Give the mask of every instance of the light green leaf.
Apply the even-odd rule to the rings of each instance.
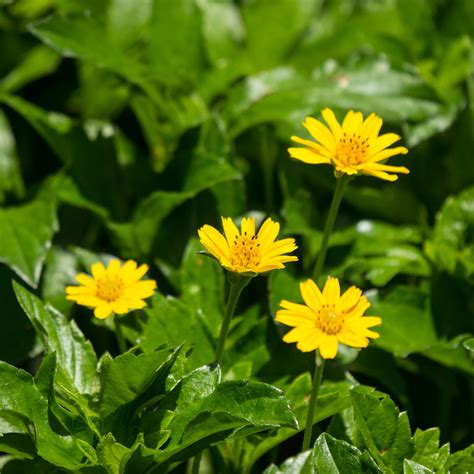
[[[4,112],[0,108],[0,204],[4,203],[5,197],[10,193],[19,198],[23,197],[25,190],[19,162],[16,150],[15,139],[9,123]]]
[[[84,453],[79,447],[76,441],[68,437],[60,436],[53,431],[49,423],[47,400],[40,395],[31,376],[27,373],[0,361],[0,411],[6,409],[20,414],[32,423],[35,433],[34,440],[38,451],[38,455],[54,465],[73,470],[78,469],[84,465]],[[89,464],[86,459],[85,464]]]
[[[97,358],[90,342],[86,340],[74,321],[69,322],[63,315],[53,308],[43,304],[43,302],[16,282],[13,283],[14,290],[21,306],[30,320],[47,350],[57,353],[58,359],[60,381],[67,387],[74,387],[80,394],[92,394],[97,391],[96,370]]]
[[[132,353],[126,353],[119,356],[114,359],[107,355],[102,358],[99,373],[100,382],[99,409],[102,416],[105,417],[114,411],[119,407],[135,399],[137,395],[143,391],[155,373],[166,360],[169,355],[169,351],[164,350],[145,354],[136,355]]]
[[[381,473],[372,459],[363,456],[360,450],[344,441],[338,440],[326,433],[322,433],[317,440],[313,449],[314,464],[317,472],[331,474],[337,474],[352,473],[357,474],[374,473]]]
[[[405,459],[403,462],[403,474],[428,474],[433,473],[435,472],[431,470],[426,467],[411,460]]]
[[[40,278],[43,265],[54,234],[57,230],[56,209],[54,198],[49,195],[45,194],[39,196],[33,201],[22,206],[0,209],[0,227],[2,231],[2,243],[0,247],[0,262],[5,263],[26,282],[33,287],[37,286]]]
[[[201,365],[213,360],[215,351],[214,342],[219,327],[211,327],[209,321],[201,310],[187,304],[180,300],[170,297],[165,297],[158,293],[153,296],[150,306],[146,309],[147,319],[142,325],[142,333],[140,345],[145,352],[153,351],[161,345],[170,343],[176,345],[185,342],[191,343],[194,347],[190,360],[192,368]]]

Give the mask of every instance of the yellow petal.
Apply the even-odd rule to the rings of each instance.
[[[346,115],[343,121],[342,125],[343,133],[346,133],[346,135],[352,135],[361,129],[363,121],[363,117],[361,113],[350,110]]]
[[[102,303],[101,305],[97,306],[94,310],[94,316],[98,318],[99,319],[104,319],[111,315],[112,313],[112,309],[109,303]]]
[[[100,262],[98,262],[91,265],[91,271],[93,276],[95,280],[97,280],[105,276],[106,271],[104,265]]]
[[[338,348],[338,340],[337,336],[333,335],[329,335],[322,333],[322,335],[319,346],[321,356],[325,359],[332,359],[336,356]]]
[[[272,258],[282,254],[289,253],[297,249],[294,238],[288,238],[277,241],[270,245],[265,247],[262,251],[262,258]]]
[[[117,300],[119,301],[112,302],[110,305],[113,312],[117,314],[125,314],[129,312],[129,308],[127,304],[126,304],[121,300]]]
[[[397,173],[408,174],[409,170],[405,167],[401,166],[395,166],[387,165],[380,163],[370,163],[363,167],[367,169],[378,171],[389,172],[393,172]]]
[[[121,269],[121,265],[120,260],[116,259],[112,259],[109,263],[107,269],[108,274],[113,275],[117,274],[120,270]]]
[[[303,125],[306,126],[305,127],[313,137],[316,140],[331,153],[335,152],[336,144],[334,137],[329,129],[321,122],[317,120],[312,117],[307,117]]]
[[[245,235],[251,238],[255,233],[255,219],[253,218],[245,218],[245,216],[242,220],[241,225],[241,235]]]
[[[95,280],[88,275],[87,275],[83,273],[80,273],[76,275],[76,281],[80,284],[91,288],[95,288],[96,286]]]
[[[338,303],[340,298],[340,287],[339,282],[337,278],[329,277],[326,282],[323,290],[322,295],[326,303],[330,305],[334,305]]]
[[[341,309],[344,311],[348,311],[357,305],[363,292],[358,288],[352,285],[341,297]]]
[[[69,295],[88,295],[95,294],[95,289],[89,287],[81,286],[67,286],[66,289],[66,293]]]
[[[240,237],[240,234],[238,229],[234,223],[231,218],[227,218],[221,217],[225,236],[227,240],[229,246],[231,246],[238,237]]]
[[[288,151],[291,157],[299,160],[309,164],[330,164],[330,158],[314,151],[310,149],[304,148],[289,148]]]
[[[400,140],[400,136],[394,133],[388,133],[382,135],[378,137],[372,141],[370,146],[369,151],[370,156],[372,156],[383,150]]]
[[[346,330],[338,334],[338,340],[342,343],[348,346],[358,348],[368,347],[368,339],[360,334],[355,334]]]
[[[297,327],[291,330],[283,336],[283,341],[289,343],[296,342],[307,335],[308,333],[308,328],[306,327]]]
[[[319,330],[313,329],[303,338],[297,343],[297,347],[300,351],[304,352],[308,352],[313,351],[318,347],[319,347],[320,343],[324,336]]]
[[[217,258],[224,257],[228,260],[229,258],[229,246],[227,241],[221,233],[216,230],[213,226],[205,225],[199,229],[198,232],[199,237],[202,244],[207,250]]]
[[[375,114],[376,113],[371,113],[364,122],[361,128],[361,136],[373,141],[378,134],[381,128],[383,123],[382,119]]]
[[[371,169],[367,167],[367,168],[362,169],[362,173],[366,175],[373,176],[383,180],[390,181],[392,182],[397,180],[399,176],[395,175],[392,175],[382,171],[378,171]]]
[[[334,113],[331,109],[327,108],[326,108],[322,111],[322,115],[324,119],[328,124],[330,128],[336,142],[338,142],[342,136],[343,132],[341,126],[337,120]]]
[[[320,310],[324,302],[321,292],[313,280],[309,279],[306,281],[299,284],[301,294],[306,304],[316,312]]]
[[[401,154],[406,154],[408,153],[408,149],[404,147],[400,146],[401,147],[397,147],[383,150],[375,154],[370,155],[370,162],[376,162],[381,161],[390,157]]]
[[[267,249],[269,245],[273,244],[273,243],[278,235],[280,228],[279,222],[274,222],[271,218],[267,218],[262,225],[258,233],[258,239],[261,245],[261,251],[262,253]]]

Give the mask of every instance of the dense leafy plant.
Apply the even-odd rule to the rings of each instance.
[[[0,0],[0,387],[0,465],[5,474],[32,472],[137,473],[184,472],[191,458],[204,451],[201,467],[209,472],[322,473],[392,472],[397,473],[473,473],[474,323],[474,167],[471,156],[474,143],[474,9],[471,0],[373,0],[365,2],[342,0],[164,0],[136,1]],[[306,134],[301,124],[307,115],[317,116],[329,106],[342,118],[347,108],[376,113],[401,134],[410,154],[392,161],[411,170],[395,184],[360,176],[346,188],[319,285],[330,275],[362,288],[372,304],[371,313],[381,316],[380,338],[363,351],[342,347],[335,359],[326,364],[326,374],[317,399],[311,450],[300,452],[315,359],[281,342],[286,329],[273,320],[281,300],[299,301],[298,283],[313,274],[334,183],[332,168],[312,167],[288,159],[289,136]],[[196,230],[206,223],[219,226],[220,216],[251,216],[261,221],[268,215],[282,224],[282,234],[297,238],[299,262],[252,282],[243,294],[232,322],[220,366],[212,363],[228,285],[221,268],[201,252]],[[66,299],[65,287],[93,263],[114,258],[147,262],[158,289],[146,308],[120,318],[127,351],[119,350],[110,319],[97,320],[90,311]]]

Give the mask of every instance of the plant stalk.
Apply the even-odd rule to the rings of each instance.
[[[328,247],[329,239],[333,229],[340,204],[346,187],[352,177],[348,175],[344,175],[336,179],[336,185],[333,196],[328,216],[326,222],[322,241],[320,249],[313,274],[313,279],[316,280],[321,274],[324,264]]]
[[[253,277],[243,276],[233,273],[229,273],[230,289],[223,320],[217,345],[215,355],[215,363],[221,365],[223,356],[226,339],[234,312],[239,298],[242,291],[248,284]],[[202,450],[193,459],[191,472],[194,474],[198,474],[202,457]]]
[[[237,302],[243,289],[248,285],[252,277],[241,276],[236,274],[232,274],[229,276],[230,284],[230,289],[223,320],[217,345],[215,355],[215,362],[221,365],[224,351],[225,343]]]
[[[309,449],[311,440],[312,430],[314,415],[317,397],[321,383],[325,363],[325,359],[320,356],[318,350],[316,350],[315,355],[315,370],[313,378],[313,383],[311,395],[308,407],[308,411],[306,420],[302,450],[303,452]]]
[[[123,333],[122,329],[121,324],[117,315],[115,315],[113,320],[116,338],[118,344],[119,352],[122,354],[126,352],[127,351],[127,347],[125,339]]]

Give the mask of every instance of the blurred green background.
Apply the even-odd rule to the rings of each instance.
[[[302,123],[307,114],[319,117],[321,108],[332,107],[341,120],[348,109],[375,112],[384,118],[384,131],[400,132],[410,154],[393,159],[391,164],[407,166],[412,172],[393,184],[362,176],[352,182],[343,201],[324,272],[364,288],[384,322],[380,338],[368,351],[343,351],[328,372],[330,378],[340,378],[345,363],[356,378],[390,394],[401,408],[408,410],[413,427],[441,426],[442,439],[461,449],[473,441],[474,397],[473,365],[474,301],[474,4],[472,0],[29,0],[0,0],[0,261],[0,359],[33,370],[39,350],[33,330],[14,297],[10,281],[13,277],[34,289],[44,299],[76,319],[99,353],[116,350],[112,333],[91,319],[89,311],[73,308],[64,298],[64,286],[96,256],[113,255],[149,263],[162,293],[176,295],[174,306],[157,295],[149,320],[128,321],[128,337],[147,351],[159,345],[165,325],[174,344],[184,337],[197,344],[193,355],[196,365],[208,361],[213,348],[203,343],[207,331],[199,330],[199,310],[204,312],[210,334],[217,333],[224,283],[220,270],[197,255],[196,229],[205,223],[219,226],[219,216],[270,215],[282,222],[283,233],[298,238],[300,263],[255,282],[245,296],[226,363],[234,375],[282,385],[310,368],[312,361],[279,341],[282,331],[269,316],[281,298],[297,298],[297,282],[312,272],[334,183],[332,168],[291,162],[286,151],[292,135],[306,136]]]

